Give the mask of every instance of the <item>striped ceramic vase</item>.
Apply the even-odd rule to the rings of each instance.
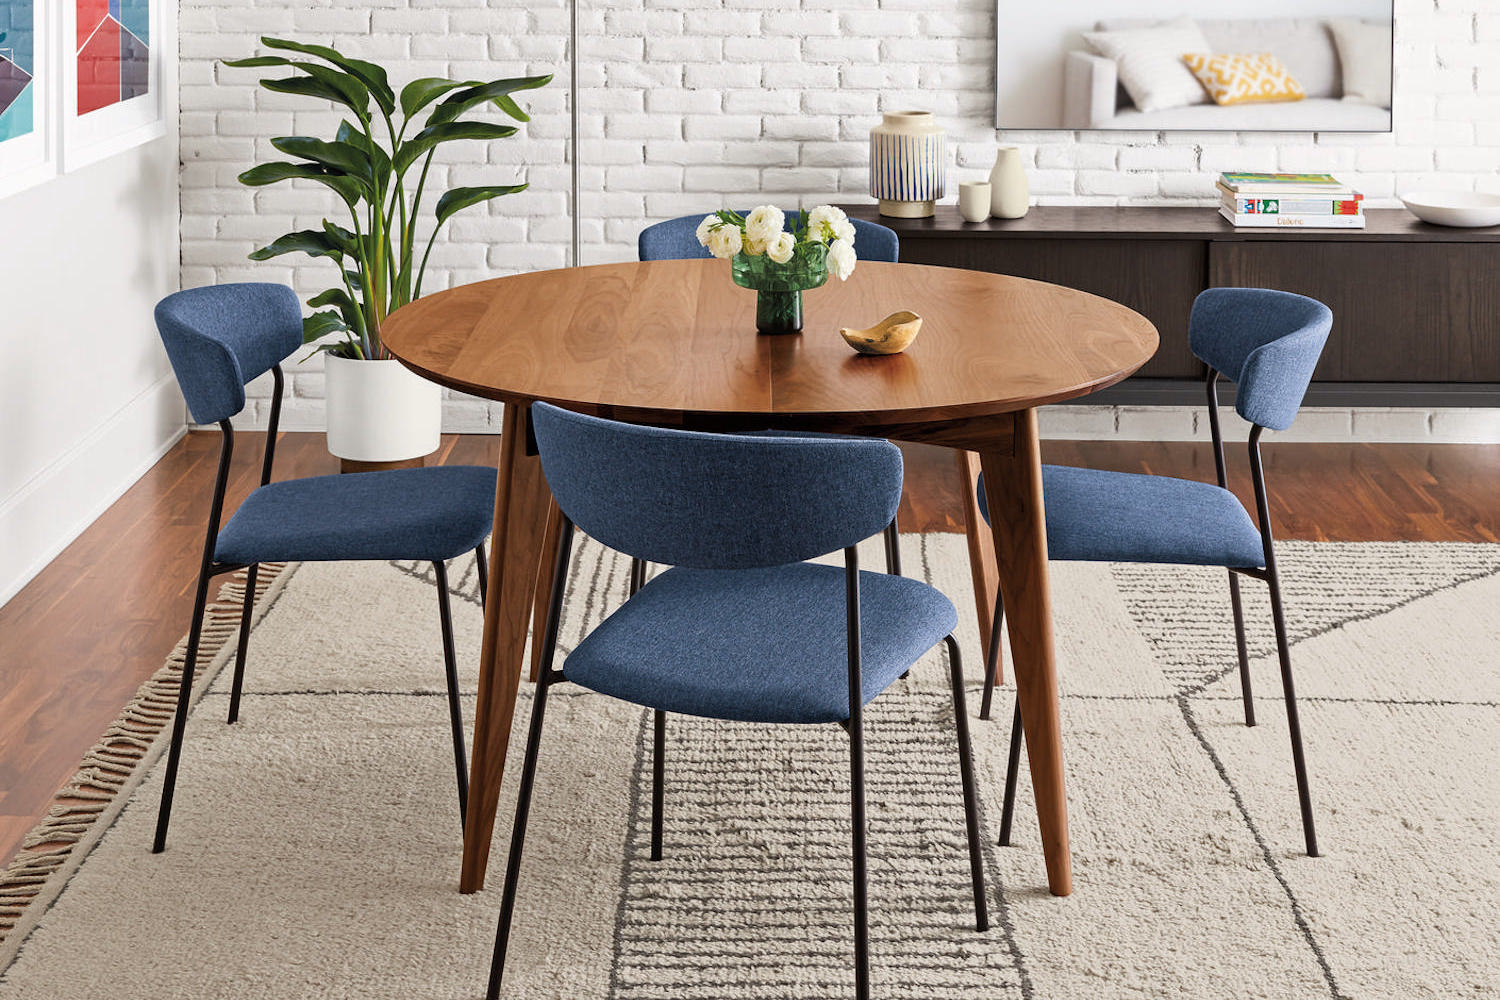
[[[881,125],[872,128],[870,135],[870,194],[879,200],[879,213],[885,216],[908,218],[929,217],[935,215],[935,201],[943,196],[946,167],[946,133],[935,121],[931,112],[921,111],[885,112]]]

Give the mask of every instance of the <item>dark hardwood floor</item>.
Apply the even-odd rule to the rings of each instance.
[[[218,451],[217,432],[194,432],[184,439],[17,596],[0,609],[0,859],[9,859],[84,752],[185,633]],[[1275,531],[1283,538],[1350,541],[1387,540],[1498,541],[1500,529],[1500,446],[1272,444],[1265,448]],[[1212,480],[1214,467],[1207,446],[1188,443],[1046,442],[1046,461]],[[959,531],[963,528],[961,498],[951,451],[906,445],[907,491],[899,514],[904,531]],[[278,447],[277,479],[338,471],[319,434],[284,434]],[[230,511],[247,495],[258,477],[263,435],[238,434],[227,507]],[[499,436],[446,436],[432,463],[496,464]],[[1246,503],[1251,501],[1243,446],[1231,446],[1232,483]]]

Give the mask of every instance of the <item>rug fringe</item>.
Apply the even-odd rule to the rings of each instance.
[[[0,874],[0,943],[4,942],[31,904],[39,898],[52,875],[67,863],[78,843],[84,840],[122,788],[126,785],[174,715],[187,643],[184,635],[159,670],[143,684],[106,731],[82,757],[76,772],[56,793],[45,817],[23,838],[22,848]],[[209,664],[238,633],[245,590],[243,570],[221,586],[214,602],[206,608],[198,664]],[[256,601],[260,601],[287,564],[262,564],[257,580]],[[208,684],[213,678],[205,672],[199,679]]]

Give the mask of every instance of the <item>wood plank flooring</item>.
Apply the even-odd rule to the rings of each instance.
[[[8,859],[88,747],[186,631],[219,446],[218,432],[193,432],[181,442],[18,595],[0,609],[0,860]],[[1271,444],[1264,448],[1278,537],[1322,540],[1497,541],[1500,529],[1500,446]],[[1043,457],[1051,462],[1212,480],[1213,462],[1207,446],[1188,443],[1046,442]],[[904,531],[962,531],[961,498],[950,451],[905,445],[908,487],[899,513]],[[278,446],[277,479],[338,471],[319,434],[284,434]],[[226,508],[231,511],[253,487],[259,474],[263,434],[239,433]],[[499,436],[445,436],[433,463],[495,465]],[[1231,446],[1232,483],[1248,505],[1251,500],[1243,446]]]

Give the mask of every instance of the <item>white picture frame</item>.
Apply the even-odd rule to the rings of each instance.
[[[100,0],[61,0],[61,36],[63,57],[61,105],[61,168],[70,172],[166,135],[164,57],[168,49],[162,0],[107,0],[103,5],[114,24],[101,24],[98,31],[122,34],[128,30],[122,22],[138,23],[139,10],[144,7],[148,26],[146,39],[135,39],[147,49],[144,70],[144,93],[123,97],[100,107],[80,109],[80,88],[85,92],[85,101],[98,102],[98,84],[79,78],[83,54],[102,39],[97,31],[84,40],[79,38],[79,19],[81,9],[91,22],[99,16]],[[131,82],[135,89],[141,89],[140,73]],[[122,19],[115,19],[115,11],[126,8]]]
[[[7,70],[12,81],[16,72],[30,77],[20,95],[13,95],[0,112],[0,174],[0,199],[46,181],[58,173],[57,103],[59,87],[56,4],[44,0],[31,0],[27,3],[0,0],[0,31],[8,36],[0,42],[0,69]],[[27,129],[14,133],[21,114],[30,115]],[[25,42],[21,32],[30,31],[30,53],[18,51]]]

